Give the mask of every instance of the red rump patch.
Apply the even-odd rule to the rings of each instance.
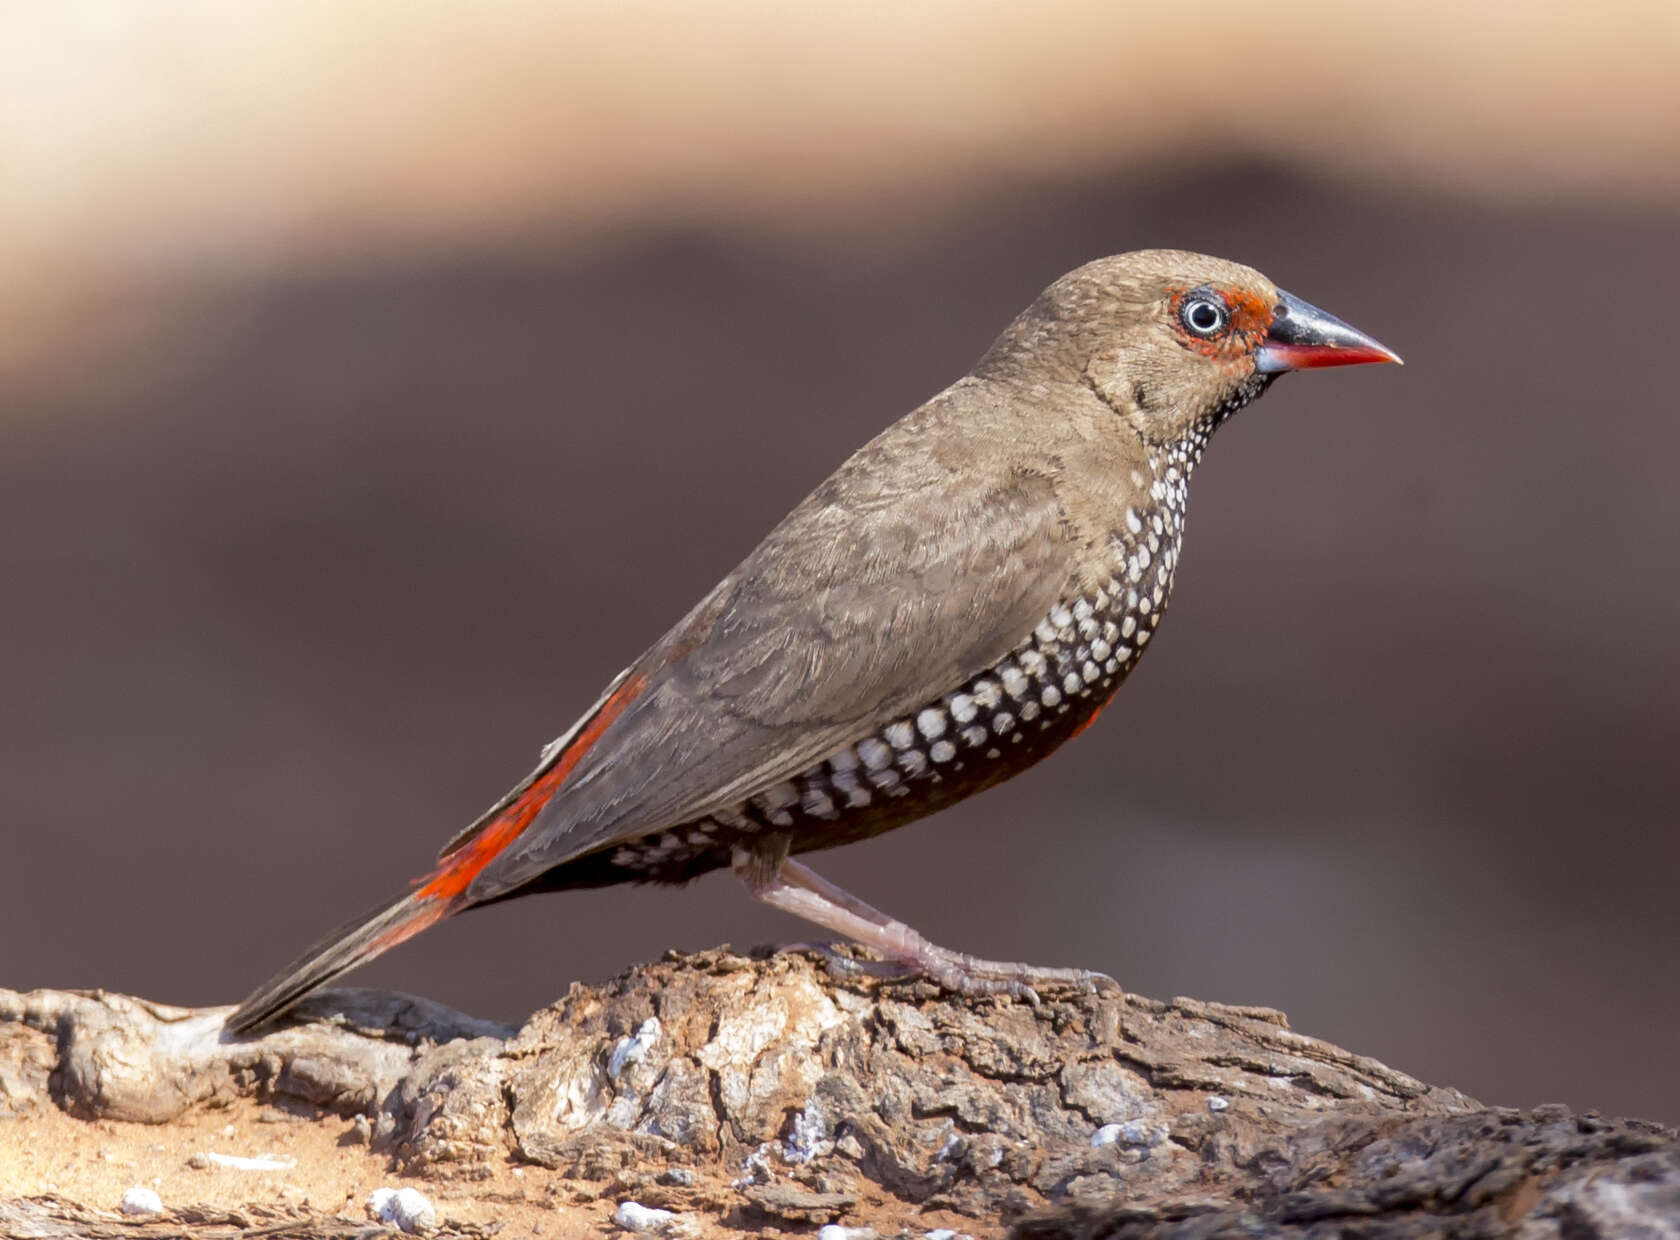
[[[415,894],[420,899],[450,901],[461,895],[490,862],[527,828],[538,813],[555,794],[583,756],[640,693],[645,684],[645,677],[630,677],[611,695],[553,764],[478,834],[447,858]]]
[[[1097,718],[1109,703],[1105,701],[1094,709],[1088,717],[1077,725],[1069,735],[1070,740],[1076,738],[1081,735],[1095,723]]]

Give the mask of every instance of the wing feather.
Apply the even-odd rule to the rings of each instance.
[[[1048,474],[1028,467],[984,471],[974,467],[981,445],[956,432],[953,421],[980,435],[998,433],[996,412],[959,385],[872,441],[806,499],[716,588],[627,672],[643,687],[577,760],[562,787],[476,878],[466,894],[474,902],[492,899],[575,857],[739,803],[938,697],[1006,656],[1067,592],[1070,531]]]

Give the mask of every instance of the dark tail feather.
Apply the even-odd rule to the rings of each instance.
[[[454,902],[420,898],[419,893],[410,893],[344,926],[333,933],[252,993],[224,1023],[230,1033],[242,1034],[280,1014],[319,987],[411,937],[457,909]]]
[[[615,679],[605,695],[574,728],[545,750],[537,770],[445,848],[438,867],[419,881],[417,889],[338,930],[248,997],[225,1023],[226,1030],[241,1034],[284,1012],[312,991],[451,914],[494,897],[482,892],[467,894],[475,879],[530,825],[587,751],[646,685],[646,676],[624,672]]]

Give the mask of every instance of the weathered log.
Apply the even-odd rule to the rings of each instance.
[[[244,1124],[283,1118],[297,1150],[319,1129],[332,1149],[268,1160],[195,1151],[193,1167],[253,1166],[263,1181],[220,1180],[198,1201],[180,1198],[196,1181],[172,1180],[164,1214],[125,1221],[113,1199],[89,1200],[67,1171],[53,1184],[0,1181],[0,1233],[11,1235],[350,1235],[368,1227],[359,1201],[331,1202],[309,1169],[361,1160],[441,1198],[439,1234],[473,1234],[502,1221],[566,1232],[611,1219],[694,1236],[725,1228],[805,1230],[830,1222],[919,1235],[932,1229],[1029,1237],[1400,1236],[1680,1236],[1680,1140],[1657,1125],[1573,1115],[1561,1108],[1497,1110],[1290,1030],[1277,1011],[1094,993],[1045,994],[1042,1004],[954,998],[930,988],[835,974],[834,962],[788,953],[758,960],[719,951],[667,958],[597,987],[578,986],[514,1031],[407,996],[342,989],[314,997],[289,1025],[262,1036],[232,1041],[219,1028],[226,1009],[180,1010],[107,993],[0,992],[0,1122],[0,1142],[26,1140],[35,1122],[98,1127],[102,1153],[159,1147],[152,1134],[228,1116]],[[673,1212],[670,1218],[619,1211],[624,1202]],[[228,1123],[228,1140],[267,1131]]]

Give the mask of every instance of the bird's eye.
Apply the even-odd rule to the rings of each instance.
[[[1226,326],[1229,316],[1228,310],[1222,302],[1206,297],[1197,297],[1186,301],[1181,308],[1180,317],[1186,329],[1195,335],[1204,338],[1214,336]]]

